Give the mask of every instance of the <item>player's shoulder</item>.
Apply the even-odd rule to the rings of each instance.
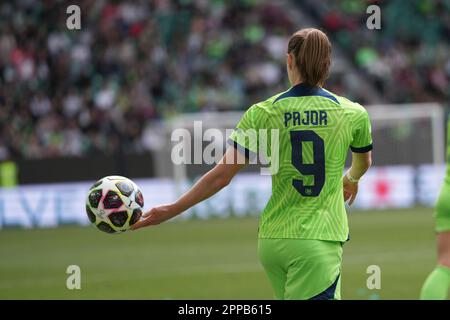
[[[367,112],[366,108],[359,103],[342,96],[340,96],[332,92],[325,89],[322,89],[334,97],[338,102],[340,106],[346,110],[359,114],[367,113]]]

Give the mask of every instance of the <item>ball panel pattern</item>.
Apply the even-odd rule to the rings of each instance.
[[[123,227],[126,222],[127,222],[128,218],[128,212],[126,211],[120,211],[116,212],[110,213],[108,217],[112,224],[117,227]]]
[[[123,204],[123,203],[119,195],[114,191],[110,190],[106,195],[103,201],[103,205],[105,209],[111,209],[120,208]]]
[[[131,226],[138,222],[142,215],[142,210],[138,208],[133,210],[133,213],[130,219],[129,225]]]
[[[140,190],[139,190],[136,192],[135,201],[140,207],[143,207],[144,205],[144,201],[143,196]]]
[[[104,232],[109,233],[111,234],[116,232],[110,225],[103,221],[101,222],[97,225],[97,227],[98,229]]]
[[[134,190],[134,188],[132,184],[125,181],[120,181],[115,184],[117,188],[120,192],[123,195],[129,197],[132,193]]]
[[[89,207],[90,206],[86,205],[86,212],[90,222],[93,223],[95,223],[96,219],[96,216],[95,215]]]
[[[92,208],[98,208],[99,203],[101,198],[102,198],[102,190],[100,189],[92,191],[89,195],[89,204],[90,204]]]

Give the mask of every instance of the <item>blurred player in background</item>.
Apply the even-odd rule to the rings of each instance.
[[[447,170],[445,180],[438,199],[435,212],[436,225],[435,229],[437,233],[438,265],[436,267],[427,278],[421,290],[421,299],[426,300],[443,300],[447,299],[448,293],[450,286],[450,161],[450,119],[449,117],[447,131],[448,129],[447,145]]]
[[[227,185],[239,170],[245,167],[244,160],[257,155],[262,142],[249,139],[245,132],[254,129],[279,130],[279,171],[272,176],[272,195],[261,217],[258,235],[258,248],[260,259],[278,299],[340,299],[340,279],[343,244],[349,237],[347,217],[344,202],[348,200],[352,204],[358,192],[358,181],[371,165],[372,139],[368,114],[362,106],[321,88],[329,74],[331,62],[331,45],[326,35],[320,30],[309,28],[296,32],[289,40],[287,58],[287,70],[291,88],[249,108],[230,137],[231,146],[219,163],[199,180],[191,189],[172,204],[152,208],[141,221],[134,225],[133,229],[158,224],[172,218],[213,195]],[[342,174],[349,147],[352,151],[352,165],[342,179]]]

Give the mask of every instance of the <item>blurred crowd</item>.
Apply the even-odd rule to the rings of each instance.
[[[374,85],[381,94],[386,102],[393,103],[422,102],[435,101],[448,104],[450,97],[450,0],[392,0],[388,1],[366,0],[343,0],[341,1],[309,1],[320,17],[322,26],[333,37],[334,43],[338,45],[348,53],[356,65]],[[374,4],[381,8],[381,30],[369,30],[366,26],[367,17],[366,8]]]
[[[81,9],[81,30],[68,30],[66,26],[68,2],[26,0],[0,2],[0,159],[8,157],[38,158],[60,156],[78,156],[98,152],[109,154],[120,152],[141,152],[152,147],[152,139],[146,135],[146,124],[169,117],[175,113],[206,110],[229,110],[246,108],[249,102],[286,87],[283,62],[287,35],[295,28],[284,11],[269,2],[250,0],[241,1],[171,0],[108,1],[90,0],[77,1]]]
[[[0,2],[0,160],[10,158],[39,158],[65,156],[82,156],[96,153],[143,152],[156,147],[148,126],[182,112],[213,110],[243,110],[253,103],[289,87],[285,71],[285,53],[288,37],[299,25],[290,14],[291,9],[300,7],[295,1],[278,2],[257,0],[123,0],[119,1],[91,0],[78,1],[81,11],[81,30],[67,30],[66,23],[68,2],[18,0]],[[414,1],[414,6],[405,5],[408,1],[393,1],[383,7],[383,32],[368,32],[365,25],[365,1],[314,1],[310,3],[318,14],[321,24],[331,34],[337,45],[342,46],[362,72],[368,76],[387,102],[396,102],[449,100],[450,61],[449,56],[450,22],[448,1]],[[366,103],[365,94],[354,88],[346,91],[345,78],[332,75],[327,88]]]

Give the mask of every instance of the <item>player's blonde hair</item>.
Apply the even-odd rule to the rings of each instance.
[[[326,34],[320,30],[313,28],[306,28],[298,31],[291,36],[288,45],[288,53],[291,53],[294,57],[297,70],[301,76],[302,82],[312,86],[322,85],[328,77],[331,64],[331,44]]]

